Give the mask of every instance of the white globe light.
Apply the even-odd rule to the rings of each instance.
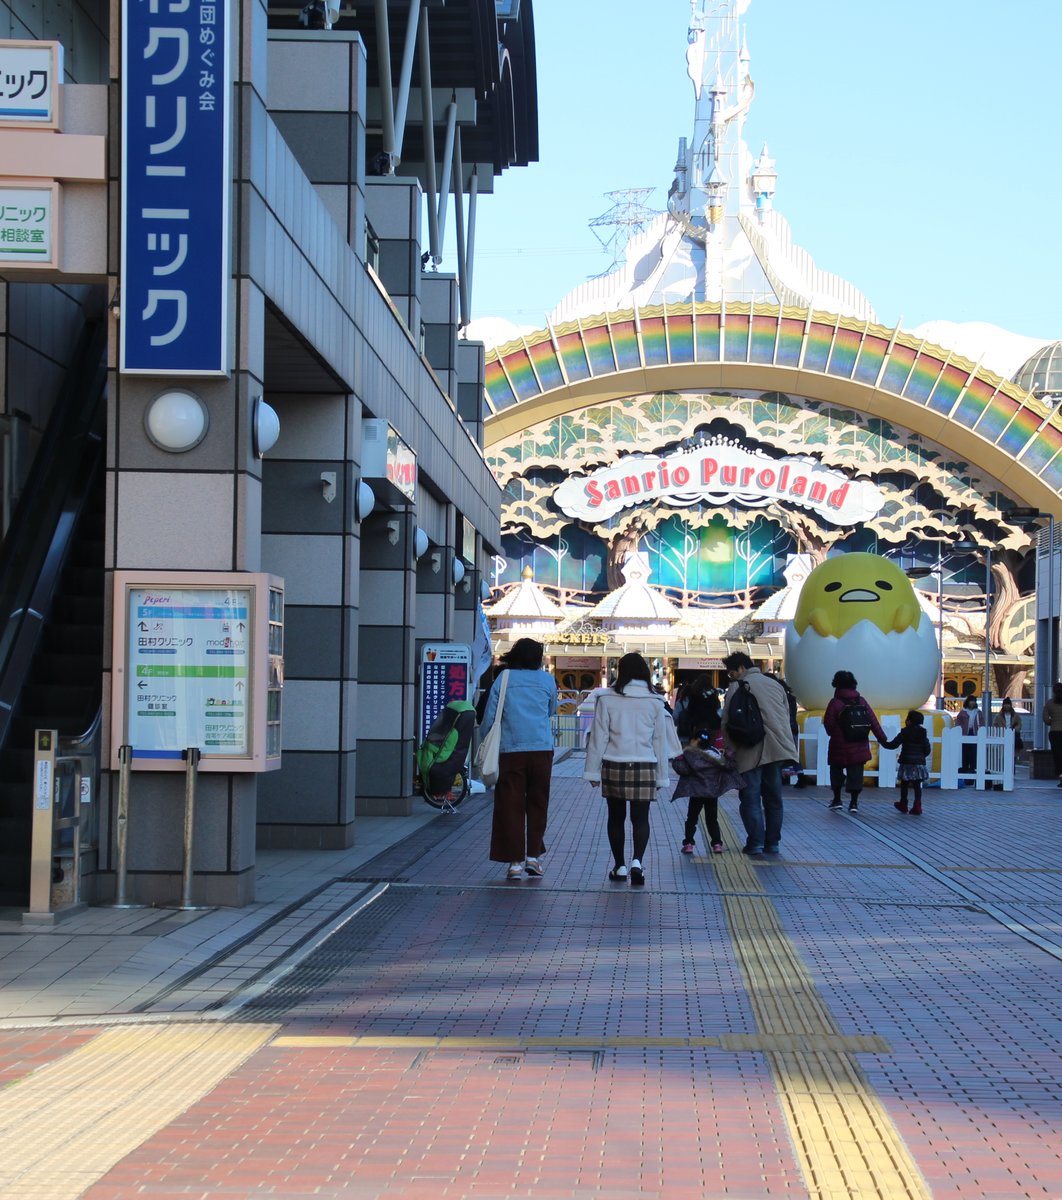
[[[430,543],[428,536],[424,530],[417,526],[414,539],[414,545],[415,557],[419,560],[427,551]]]
[[[279,416],[269,404],[259,397],[254,406],[254,450],[257,457],[262,457],[272,449],[279,438],[280,428]]]
[[[455,586],[461,583],[465,576],[466,571],[464,563],[460,559],[455,556],[453,560],[453,579]]]
[[[359,523],[365,520],[373,511],[375,504],[375,495],[370,485],[363,481],[359,481],[356,488],[355,503],[355,521]]]
[[[145,427],[149,438],[156,446],[173,453],[183,452],[193,448],[201,442],[206,433],[209,423],[207,410],[200,399],[193,393],[181,390],[171,390],[161,394],[151,401],[145,413]]]

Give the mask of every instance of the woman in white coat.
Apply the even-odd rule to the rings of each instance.
[[[670,784],[669,761],[682,751],[672,720],[660,696],[653,690],[650,667],[641,654],[629,653],[619,660],[616,682],[597,699],[588,739],[584,775],[594,788],[600,787],[608,805],[607,835],[615,863],[608,877],[615,882],[629,879],[631,886],[644,885],[643,860],[650,833],[649,811],[658,790]],[[628,873],[625,856],[625,829],[628,804],[633,836],[633,852]]]

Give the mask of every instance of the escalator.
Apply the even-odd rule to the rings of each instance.
[[[0,550],[0,906],[25,907],[28,901],[32,812],[33,730],[50,727],[73,739],[99,723],[103,663],[105,488],[104,428],[106,375],[104,326],[86,327]]]

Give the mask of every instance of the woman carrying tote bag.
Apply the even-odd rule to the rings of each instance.
[[[499,768],[495,791],[490,860],[508,864],[507,879],[520,879],[525,872],[532,877],[544,874],[540,859],[545,850],[544,837],[547,822],[554,744],[552,719],[557,707],[557,686],[554,678],[542,670],[544,645],[527,637],[518,640],[502,659],[503,670],[491,686],[480,732],[486,740],[497,721],[500,729]],[[504,683],[504,703],[500,702]]]
[[[619,660],[615,684],[597,698],[588,740],[583,777],[602,792],[607,804],[607,835],[614,862],[608,878],[616,882],[628,881],[633,886],[643,886],[645,881],[643,860],[650,836],[649,810],[658,790],[670,783],[669,762],[683,752],[671,717],[665,709],[662,698],[653,690],[650,666],[640,654],[628,653]],[[629,806],[634,849],[628,870],[625,857],[625,825]]]

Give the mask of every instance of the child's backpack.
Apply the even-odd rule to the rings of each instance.
[[[433,722],[416,754],[416,765],[425,796],[441,796],[450,789],[457,774],[464,767],[475,723],[475,706],[467,701],[451,701],[442,710]]]
[[[764,740],[765,730],[761,710],[751,688],[744,680],[739,680],[737,689],[731,697],[727,709],[727,732],[732,742],[739,746],[756,746]]]
[[[838,723],[844,740],[853,743],[868,742],[871,732],[871,720],[870,713],[861,697],[852,701],[848,701],[838,714]]]

